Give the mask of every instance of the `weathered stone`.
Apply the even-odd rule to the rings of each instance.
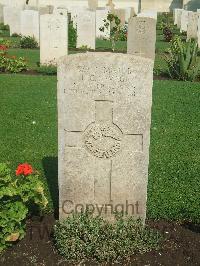
[[[136,16],[136,13],[134,8],[126,8],[125,11],[125,21],[128,22],[131,17]]]
[[[56,65],[59,58],[63,56],[68,54],[68,19],[66,16],[62,15],[55,15],[48,14],[40,16],[40,63],[43,64],[47,64]]]
[[[114,9],[113,14],[114,14],[121,20],[121,24],[122,26],[125,25],[125,9]]]
[[[181,26],[181,17],[183,9],[177,9],[179,8],[175,9],[174,10],[174,25],[177,25],[178,28],[182,27]]]
[[[180,28],[182,33],[182,31],[188,32],[187,31],[188,24],[189,18],[189,13],[193,12],[191,11],[183,10],[181,16],[181,28]]]
[[[103,38],[108,39],[110,35],[110,26],[107,30],[104,26],[105,22],[104,21],[105,19],[108,23],[107,17],[109,13],[109,10],[107,9],[97,9],[96,12],[96,37],[99,38]],[[101,28],[104,27],[104,31],[101,31],[100,28]]]
[[[136,218],[140,217],[145,220],[146,212],[147,186],[149,153],[152,94],[153,70],[153,60],[132,55],[108,53],[86,53],[66,56],[60,60],[58,67],[58,123],[59,153],[58,157],[59,165],[59,191],[60,219],[68,215],[78,207],[86,208],[86,204],[91,204],[95,214],[100,214],[110,220],[113,216],[112,208],[120,212],[122,208]],[[129,208],[125,209],[128,203]]]
[[[194,12],[190,12],[189,15],[188,21],[187,36],[187,40],[192,39],[192,38],[197,39],[198,25],[198,13]]]
[[[67,17],[68,17],[68,9],[64,7],[57,7],[55,8],[54,9],[53,14],[56,15],[63,15]]]
[[[95,49],[96,25],[95,13],[96,12],[87,10],[83,12],[80,12],[77,18],[77,48],[82,48],[80,47],[86,46],[91,49]]]
[[[0,4],[0,23],[3,23],[3,5]]]
[[[200,14],[198,17],[198,30],[197,34],[198,38],[198,46],[200,49]]]
[[[142,17],[133,17],[129,20],[128,29],[127,52],[128,54],[132,54],[139,55],[145,57],[154,59],[155,57],[155,52],[156,32],[156,20],[152,18]]]
[[[54,8],[54,6],[50,5],[46,5],[48,6],[43,6],[39,7],[39,13],[40,15],[49,14],[53,14]]]
[[[96,10],[98,7],[98,0],[88,0],[88,8],[92,10]]]
[[[143,12],[138,14],[137,17],[143,17],[152,18],[156,20],[157,20],[157,11],[153,10],[145,10],[147,11],[143,11]]]
[[[22,9],[16,7],[16,8],[4,6],[3,9],[3,17],[4,23],[5,25],[9,25],[10,29],[10,35],[12,35],[14,33],[20,34],[20,14]]]
[[[25,11],[21,11],[21,32],[22,36],[30,36],[35,38],[38,43],[39,43],[39,12],[34,10],[23,10]]]

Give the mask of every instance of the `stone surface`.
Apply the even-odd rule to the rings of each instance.
[[[77,48],[79,48],[85,46],[86,46],[91,49],[95,49],[96,28],[96,16],[94,11],[85,10],[87,11],[80,12],[77,17]]]
[[[188,21],[187,36],[187,40],[192,39],[192,38],[197,39],[198,25],[198,13],[194,12],[190,12],[189,15]]]
[[[125,9],[114,9],[113,13],[121,20],[121,25],[124,26],[125,24],[125,20],[126,14]]]
[[[86,53],[66,56],[60,60],[58,67],[58,125],[59,153],[58,157],[59,167],[59,194],[60,220],[79,207],[85,208],[90,203],[95,214],[99,214],[109,219],[113,217],[112,209],[119,211],[129,205],[127,209],[128,214],[145,219],[146,213],[146,205],[150,135],[152,93],[153,71],[153,60],[132,55],[108,53]]]
[[[35,38],[38,43],[39,43],[39,12],[34,10],[23,10],[25,11],[21,11],[21,32],[22,36],[30,36]]]
[[[200,15],[198,15],[198,30],[197,34],[198,42],[198,46],[200,49]]]
[[[152,18],[156,20],[157,20],[157,11],[155,10],[147,10],[145,11],[144,11],[138,14],[137,16],[139,17],[143,17]]]
[[[181,26],[181,17],[183,9],[176,8],[176,10],[175,8],[173,12],[174,20],[174,25],[177,25],[178,28],[182,27]]]
[[[57,7],[55,8],[54,9],[53,14],[56,15],[63,15],[67,17],[68,17],[68,9],[64,7]]]
[[[48,6],[43,6],[39,7],[39,13],[40,15],[49,14],[53,14],[54,8],[54,6],[52,5],[46,5]]]
[[[136,13],[134,8],[126,8],[125,11],[125,20],[128,24],[129,19],[134,16],[136,16]]]
[[[96,12],[96,37],[99,38],[103,38],[108,39],[110,35],[110,29],[106,29],[104,26],[105,23],[104,20],[107,20],[107,15],[109,14],[109,10],[107,9],[97,9]],[[102,27],[104,27],[104,31],[100,31],[101,26]]]
[[[48,14],[40,16],[40,63],[43,64],[47,64],[56,65],[59,58],[63,56],[68,54],[68,18],[64,15],[62,15],[58,14],[54,15]]]
[[[129,20],[128,29],[127,52],[128,54],[132,54],[139,55],[145,57],[154,59],[155,57],[155,52],[156,32],[156,20],[152,18],[144,17],[133,17]]]
[[[180,30],[183,31],[187,32],[188,23],[189,17],[189,13],[191,13],[191,11],[183,10],[181,16],[181,26]]]
[[[4,5],[0,4],[0,23],[3,23],[3,6]]]
[[[88,0],[88,8],[92,10],[96,10],[98,7],[98,0]]]
[[[14,33],[20,34],[20,17],[21,9],[16,7],[15,8],[11,7],[4,6],[3,9],[3,17],[4,23],[5,25],[9,25],[10,29],[10,35],[12,35]]]

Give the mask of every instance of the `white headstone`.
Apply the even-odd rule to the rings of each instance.
[[[77,48],[82,48],[80,47],[86,46],[91,49],[95,49],[96,30],[96,19],[95,12],[93,11],[85,10],[87,11],[80,12],[77,18]]]
[[[39,43],[39,12],[34,10],[25,10],[21,12],[21,32],[22,36],[30,36],[35,38],[38,43]]]
[[[63,56],[68,54],[68,19],[66,16],[62,15],[55,15],[48,14],[40,16],[40,63],[43,64],[47,65],[51,64],[52,65],[56,65],[59,58]]]
[[[11,7],[4,6],[3,8],[4,22],[5,25],[9,25],[10,29],[10,35],[12,35],[14,33],[20,34],[20,26],[21,16],[20,18],[21,9],[16,7],[15,8]]]
[[[154,59],[155,57],[155,53],[156,33],[156,20],[152,18],[146,17],[133,17],[129,19],[128,30],[127,51],[128,54],[133,54]]]
[[[181,31],[183,31],[187,32],[188,23],[189,17],[189,13],[193,11],[191,11],[183,10],[181,16]]]
[[[157,11],[153,10],[146,10],[141,13],[137,13],[139,14],[136,16],[141,17],[145,17],[152,18],[156,20],[157,20]]]
[[[114,211],[121,211],[136,218],[140,217],[145,221],[146,211],[150,134],[152,94],[153,72],[153,60],[132,55],[108,53],[88,53],[65,56],[59,63],[58,68],[58,128],[59,152],[58,157],[59,167],[59,203],[60,219],[81,209],[84,211],[90,203],[90,211],[111,220],[114,215]]]
[[[187,40],[195,38],[193,39],[197,39],[198,25],[198,13],[194,12],[190,12],[189,15],[188,23],[187,32]]]
[[[103,38],[108,39],[110,35],[110,26],[107,30],[106,27],[103,25],[105,24],[104,20],[107,20],[105,21],[109,22],[107,19],[108,13],[109,15],[109,10],[107,9],[97,9],[96,12],[96,37],[99,38]],[[100,27],[101,28],[104,27],[104,31],[100,31]]]
[[[174,10],[174,25],[177,25],[178,28],[182,27],[181,26],[181,17],[183,9],[177,9],[179,8],[175,9]]]
[[[0,23],[3,23],[3,5],[0,4]]]
[[[197,31],[198,39],[198,46],[200,50],[200,14],[198,17],[198,33]]]

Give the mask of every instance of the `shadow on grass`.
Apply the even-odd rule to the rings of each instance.
[[[59,206],[59,199],[58,180],[58,157],[46,157],[42,159],[42,162],[44,171],[48,186],[52,201],[53,201],[54,214],[56,218],[58,218]]]

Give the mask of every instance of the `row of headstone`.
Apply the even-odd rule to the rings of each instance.
[[[182,33],[183,31],[187,32],[187,40],[193,39],[197,39],[198,41],[198,45],[200,48],[200,13],[198,9],[197,12],[190,11],[182,9],[175,9],[174,12],[174,23],[180,30]]]

